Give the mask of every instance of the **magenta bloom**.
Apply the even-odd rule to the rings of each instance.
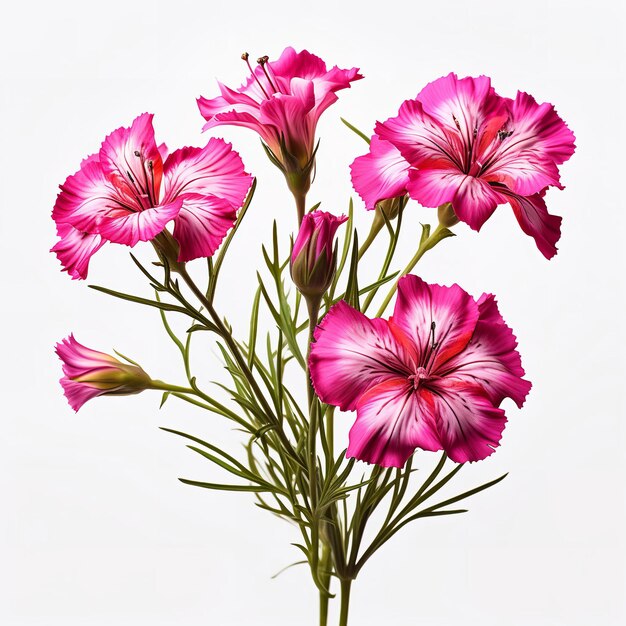
[[[101,395],[131,395],[151,387],[152,380],[139,366],[123,362],[107,354],[90,349],[76,341],[73,334],[56,345],[56,351],[63,364],[64,375],[60,380],[66,397],[71,407],[77,412],[88,400]]]
[[[336,92],[349,87],[351,82],[362,78],[356,67],[348,70],[334,67],[329,70],[323,60],[305,50],[298,53],[289,46],[283,52],[278,60],[270,62],[263,56],[254,70],[249,64],[251,75],[239,89],[233,90],[218,82],[222,95],[212,99],[200,97],[198,103],[201,114],[207,120],[204,130],[223,124],[242,126],[255,130],[284,169],[290,171],[296,168],[304,169],[310,166],[314,156],[316,125],[322,113],[338,99]],[[247,61],[248,55],[242,57]]]
[[[358,158],[352,165],[353,185],[370,209],[377,201],[397,195],[405,190],[424,207],[435,207],[451,202],[457,217],[478,231],[500,203],[509,203],[523,231],[534,238],[539,249],[548,259],[556,254],[556,243],[560,237],[561,218],[548,213],[544,200],[545,191],[552,186],[561,187],[558,167],[574,153],[574,135],[549,104],[539,104],[528,94],[519,91],[514,101],[497,95],[486,76],[458,79],[454,73],[428,84],[414,100],[408,100],[401,105],[398,116],[377,124],[369,154]]]
[[[334,238],[338,227],[348,219],[345,215],[338,217],[326,212],[318,210],[305,215],[303,219],[291,253],[290,266],[291,274],[295,284],[303,294],[313,296],[321,296],[329,287],[335,271],[336,261],[334,247]]]
[[[480,460],[490,455],[498,445],[507,418],[499,405],[505,397],[512,398],[520,408],[531,386],[524,375],[515,337],[500,315],[493,295],[484,294],[477,302],[458,285],[447,287],[429,284],[410,274],[400,280],[393,317],[388,320],[367,317],[343,302],[336,303],[317,328],[310,358],[310,371],[315,390],[323,401],[347,411],[357,410],[357,419],[350,432],[347,456],[388,467],[402,467],[416,448],[433,451],[444,450],[455,463]]]
[[[233,223],[253,180],[245,171],[239,155],[223,140],[212,138],[204,148],[187,147],[177,150],[168,156],[164,145],[156,146],[151,114],[143,114],[135,119],[130,128],[119,128],[105,139],[99,152],[84,160],[78,172],[68,178],[61,187],[53,212],[60,240],[52,249],[72,278],[86,278],[90,257],[107,241],[133,246],[138,242],[151,240],[161,233],[169,221],[174,220],[174,236],[180,247],[179,262],[212,255]]]

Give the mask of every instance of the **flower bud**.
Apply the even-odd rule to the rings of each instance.
[[[56,345],[56,351],[63,364],[62,367],[64,374],[60,381],[69,404],[77,412],[84,403],[92,398],[102,395],[131,395],[152,387],[152,380],[141,367],[129,363],[125,363],[107,354],[87,348],[75,340],[75,336],[71,335]]]
[[[400,196],[380,201],[376,204],[376,209],[377,217],[379,213],[384,215],[387,219],[387,220],[391,221],[397,217],[401,204],[404,200],[404,196]],[[383,220],[382,215],[379,219]]]
[[[438,207],[438,218],[440,225],[444,227],[449,228],[455,225],[460,221],[456,214],[451,203],[447,202]]]
[[[304,216],[296,239],[293,245],[290,264],[291,275],[294,283],[305,297],[321,297],[331,284],[334,275],[336,264],[336,256],[334,248],[334,237],[338,227],[348,219],[345,215],[338,217],[323,211],[318,210]]]

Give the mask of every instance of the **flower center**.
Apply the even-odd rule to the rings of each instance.
[[[142,209],[146,209],[155,206],[158,202],[156,197],[156,193],[153,161],[150,159],[146,160],[145,156],[138,150],[134,150],[134,156],[140,161],[137,163],[130,163],[129,167],[126,171],[126,175],[130,184],[136,199]]]
[[[409,376],[408,379],[412,381],[414,390],[417,390],[422,382],[428,380],[429,374],[427,370],[423,367],[418,367],[415,373]]]

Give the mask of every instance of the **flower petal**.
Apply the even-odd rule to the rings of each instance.
[[[396,147],[411,166],[420,168],[425,167],[431,169],[446,169],[459,173],[463,171],[463,164],[458,141],[453,134],[425,113],[421,103],[415,100],[407,100],[401,106],[397,116],[376,124],[375,129],[377,135],[382,139],[390,142]]]
[[[57,227],[57,232],[60,239],[53,247],[51,251],[55,253],[62,265],[64,270],[74,279],[86,279],[88,271],[88,266],[90,259],[105,243],[99,234],[95,234],[83,233],[69,224],[60,223]]]
[[[487,182],[481,179],[469,176],[465,176],[457,190],[454,197],[451,201],[455,212],[458,218],[469,225],[473,229],[478,231],[493,213],[500,201],[500,197]]]
[[[266,125],[261,123],[258,118],[260,111],[255,115],[245,112],[239,112],[235,110],[231,110],[225,112],[217,113],[206,122],[202,130],[205,131],[216,126],[223,125],[227,125],[238,126],[251,129],[258,133],[262,139],[276,155],[280,153],[280,137],[275,127]]]
[[[448,169],[428,169],[416,170],[412,169],[409,173],[410,180],[407,186],[408,191],[411,197],[416,200],[424,207],[437,207],[447,202],[452,202],[459,188],[463,185],[466,178],[464,174]]]
[[[119,362],[113,357],[105,353],[91,349],[78,342],[72,333],[69,336],[56,344],[55,350],[62,362],[63,373],[67,376],[72,377],[76,377],[81,375],[88,371],[102,367],[109,367]]]
[[[74,381],[65,376],[59,381],[64,391],[65,396],[72,409],[77,412],[86,402],[98,396],[103,395],[105,391],[94,386],[79,382]]]
[[[506,119],[505,108],[505,101],[494,92],[490,78],[485,76],[458,78],[456,74],[451,73],[446,76],[438,79],[430,83],[423,88],[416,98],[422,105],[425,112],[440,124],[454,133],[459,133],[464,143],[468,146],[472,144],[476,136],[480,136],[482,127],[496,118],[501,119],[499,125]],[[497,132],[498,128],[491,129],[492,134]]]
[[[520,226],[525,233],[533,238],[538,248],[547,259],[554,257],[557,252],[556,244],[559,240],[561,235],[560,226],[563,219],[559,216],[553,215],[548,212],[542,193],[526,197],[511,193],[505,189],[499,189],[500,193],[508,200]]]
[[[285,93],[289,93],[288,88],[292,85],[292,78],[302,78],[313,82],[317,106],[324,102],[328,93],[332,93],[350,87],[351,82],[363,78],[358,72],[358,68],[341,69],[336,66],[328,70],[325,62],[319,57],[305,50],[298,53],[293,48],[287,47],[276,61],[270,61],[268,64],[273,80],[277,83],[277,87]]]
[[[227,200],[211,195],[185,194],[182,199],[182,206],[176,218],[173,234],[180,247],[178,262],[184,262],[203,257],[211,257],[218,248],[229,229],[235,224],[237,211]]]
[[[124,199],[105,176],[98,160],[92,156],[82,162],[80,170],[66,179],[57,198],[52,214],[53,218],[57,225],[62,223],[70,224],[81,232],[96,234],[99,229],[99,224],[112,209],[129,208]]]
[[[127,196],[136,198],[136,202],[143,207],[158,204],[160,196],[160,187],[163,171],[163,163],[161,154],[155,140],[154,131],[152,123],[153,114],[144,113],[135,119],[130,128],[122,127],[112,132],[104,141],[100,150],[99,159],[105,176]]]
[[[292,78],[291,93],[287,95],[280,93],[275,94],[271,99],[262,101],[260,119],[263,124],[274,126],[285,143],[288,153],[299,159],[300,165],[304,167],[312,154],[317,118],[310,114],[315,105],[315,98],[313,82],[298,78]]]
[[[357,404],[357,418],[349,433],[349,445],[345,456],[354,458],[385,467],[402,467],[417,447],[431,451],[442,450],[431,411],[425,404],[421,395],[413,391],[412,386],[404,379],[395,378],[380,383],[369,389],[360,399]]]
[[[228,142],[212,137],[204,148],[186,147],[174,151],[165,162],[164,171],[164,194],[163,203],[170,203],[178,196],[187,194],[212,195],[226,200],[235,209],[241,208],[252,182],[252,177],[246,173],[241,158]]]
[[[108,217],[100,224],[99,231],[102,237],[112,242],[127,245],[132,247],[140,241],[148,241],[154,238],[165,228],[166,224],[177,216],[182,206],[183,198],[176,198],[171,203],[149,208],[139,212],[132,212],[121,210],[110,212]]]
[[[354,410],[359,397],[370,387],[378,382],[399,376],[407,376],[414,372],[415,352],[409,341],[400,330],[380,318],[370,319],[341,300],[334,305],[315,331],[309,362],[312,381],[318,396],[325,402],[339,407],[343,410]]]
[[[491,164],[484,169],[484,175],[490,180],[496,180],[505,184],[516,194],[527,196],[537,193],[549,185],[560,186],[558,166],[570,158],[575,150],[574,135],[557,113],[552,105],[547,103],[539,104],[528,94],[519,91],[515,100],[509,100],[509,117],[506,136],[500,141],[496,140],[483,159]]]
[[[458,463],[481,460],[492,454],[498,445],[506,423],[506,418],[503,410],[494,406],[480,386],[452,379],[441,379],[435,386],[422,392],[428,405],[432,407],[438,433],[443,449],[452,460]]]
[[[416,347],[420,364],[427,358],[433,361],[431,366],[433,370],[453,356],[459,354],[467,345],[475,329],[479,316],[478,306],[472,297],[456,284],[448,287],[427,283],[417,276],[407,275],[399,280],[397,299],[391,321],[401,329]]]
[[[478,302],[480,316],[473,335],[465,349],[442,365],[434,374],[447,379],[459,379],[471,384],[478,384],[482,387],[492,403],[497,407],[505,397],[511,397],[520,408],[523,404],[532,384],[522,378],[525,374],[517,348],[517,342],[510,327],[506,325],[500,313],[494,295],[484,294]]]
[[[352,176],[352,183],[354,188],[364,201],[367,209],[374,209],[379,201],[400,197],[406,195],[410,166],[394,145],[374,135],[371,140],[369,153],[356,158],[350,167]]]

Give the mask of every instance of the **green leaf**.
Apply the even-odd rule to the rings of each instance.
[[[508,473],[507,473],[493,480],[483,484],[437,504],[429,507],[420,512],[422,514],[434,511],[467,498],[493,486],[505,479]]]
[[[353,226],[353,200],[351,196],[349,201],[348,214],[348,220],[346,224],[345,233],[341,256],[339,263],[336,270],[332,285],[328,293],[328,297],[332,300],[339,280],[345,266],[349,252],[353,231],[352,224]]]
[[[271,579],[275,579],[280,575],[286,571],[296,566],[304,564],[308,564],[308,560],[302,560],[290,564],[284,567],[275,574],[271,576]]]
[[[164,285],[162,284],[148,272],[136,257],[131,253],[129,253],[132,260],[135,264],[140,270],[159,291],[161,291],[165,289]]]
[[[260,493],[265,492],[271,492],[273,489],[256,485],[235,485],[212,483],[197,481],[181,478],[179,478],[179,481],[185,484],[212,490],[222,491],[243,492],[256,492]]]
[[[188,310],[180,306],[148,299],[116,291],[103,287],[95,285],[89,285],[89,287],[95,290],[121,299],[148,306],[154,307],[163,311],[178,312],[194,318],[204,323],[204,319],[202,315],[192,310]]]
[[[253,303],[251,314],[250,329],[248,345],[248,356],[247,360],[249,369],[252,369],[255,357],[256,341],[258,330],[258,321],[261,291],[261,287],[259,286],[256,291]]]
[[[209,302],[213,302],[218,280],[219,274],[227,252],[233,239],[247,212],[251,204],[256,188],[257,182],[256,178],[254,178],[246,199],[244,204],[238,214],[236,223],[229,233],[222,245],[218,254],[213,264],[209,282],[209,287],[206,295]]]
[[[358,234],[356,229],[354,229],[352,254],[345,296],[345,301],[355,309],[360,310],[359,300],[358,277],[357,279],[358,267]]]
[[[351,130],[360,137],[369,145],[371,140],[368,136],[357,128],[342,117],[341,116],[341,121]]]

